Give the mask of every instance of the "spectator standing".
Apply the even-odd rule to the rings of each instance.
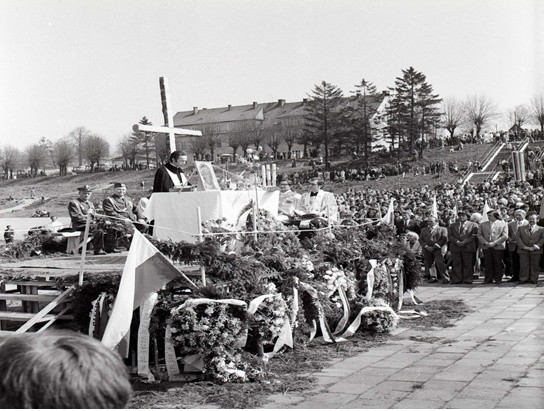
[[[448,226],[449,251],[450,251],[452,265],[451,284],[472,284],[473,282],[475,256],[477,251],[477,242],[478,224],[467,220],[470,214],[466,211],[462,211],[458,213],[458,220]]]
[[[528,224],[518,228],[518,233],[517,242],[520,261],[520,271],[519,276],[520,284],[529,283],[534,284],[538,284],[539,269],[539,265],[542,254],[542,248],[544,244],[544,228],[537,226],[538,216],[536,213],[531,213],[527,219]]]
[[[508,224],[508,237],[507,244],[508,252],[510,255],[510,270],[505,273],[506,275],[511,277],[507,282],[519,282],[520,266],[520,258],[518,250],[517,238],[518,240],[519,227],[529,224],[525,218],[526,212],[522,209],[517,209],[514,214],[514,220]]]
[[[422,247],[425,269],[425,274],[428,278],[428,282],[433,283],[438,282],[438,278],[441,278],[444,284],[449,284],[449,278],[442,251],[442,247],[446,245],[448,238],[447,229],[439,226],[437,218],[433,216],[429,216],[427,219],[427,226],[422,229],[419,241]],[[430,269],[434,262],[436,269],[436,275],[433,269],[433,275],[431,276]]]
[[[504,268],[503,261],[504,257],[506,240],[508,239],[508,228],[506,222],[500,220],[500,213],[496,210],[491,210],[487,212],[488,221],[482,222],[479,227],[478,234],[478,239],[484,255],[485,271],[484,284],[489,284],[495,282],[497,285],[501,283],[504,272]]]
[[[14,242],[14,231],[11,227],[11,225],[7,225],[6,228],[6,230],[4,232],[4,239],[7,245]]]

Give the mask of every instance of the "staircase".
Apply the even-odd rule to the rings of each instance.
[[[72,320],[72,316],[68,314],[71,310],[70,297],[74,289],[74,285],[67,285],[62,292],[58,290],[58,285],[55,281],[45,280],[0,279],[0,339],[15,333],[32,332],[42,332],[58,320]]]

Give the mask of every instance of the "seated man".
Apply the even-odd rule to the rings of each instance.
[[[313,177],[310,181],[311,187],[309,192],[302,195],[298,208],[295,210],[295,214],[301,216],[309,214],[313,214],[317,217],[311,222],[315,226],[317,222],[315,220],[328,220],[328,222],[334,222],[338,221],[338,208],[336,200],[333,193],[322,190],[323,182]],[[323,226],[323,223],[317,223],[318,227]]]
[[[114,191],[113,195],[104,199],[102,204],[104,213],[108,216],[115,217],[112,221],[112,225],[117,232],[117,238],[124,232],[128,235],[132,234],[134,227],[143,233],[147,228],[147,224],[144,216],[133,203],[130,197],[126,196],[126,185],[123,183],[114,183]],[[117,252],[114,248],[111,252]]]
[[[301,197],[300,194],[293,192],[290,188],[290,180],[282,180],[279,185],[280,189],[279,197],[278,210],[278,220],[285,222],[291,220],[289,219],[295,215],[295,210],[297,207]]]
[[[84,231],[86,225],[87,215],[91,215],[91,220],[89,234],[93,234],[93,247],[95,255],[104,254],[105,244],[110,244],[112,241],[112,233],[108,232],[105,236],[104,230],[98,222],[94,205],[90,199],[92,192],[92,188],[88,185],[86,185],[78,188],[78,197],[74,200],[70,201],[68,205],[68,210],[71,220],[72,229],[76,231]]]
[[[34,409],[38,408],[57,409],[105,409],[124,408],[129,401],[131,388],[127,371],[120,356],[114,351],[108,349],[100,342],[88,336],[68,331],[54,331],[48,330],[43,333],[32,333],[16,334],[3,340],[0,348],[0,409]]]

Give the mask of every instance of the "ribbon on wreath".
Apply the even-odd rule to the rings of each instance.
[[[275,355],[280,349],[286,345],[293,349],[293,339],[292,332],[291,323],[287,315],[284,318],[284,322],[279,334],[276,340],[274,347],[272,351],[268,353],[264,353],[263,358],[264,361],[267,361],[275,356]],[[266,294],[258,297],[252,300],[249,305],[248,313],[253,315],[258,309],[262,302],[268,298],[273,298],[276,294]]]
[[[149,327],[151,319],[151,314],[158,299],[158,293],[154,292],[148,297],[140,307],[140,322],[138,330],[137,357],[137,372],[139,377],[146,378],[150,382],[155,381],[154,375],[151,372],[149,366],[149,358],[150,340]]]
[[[355,319],[345,332],[340,336],[344,339],[351,337],[357,331],[361,324],[361,318],[363,314],[374,311],[386,311],[390,312],[393,316],[398,318],[398,316],[392,308],[388,306],[381,307],[363,307],[358,314]]]
[[[376,259],[370,259],[369,262],[371,266],[371,268],[367,274],[367,289],[366,298],[368,299],[372,298],[373,291],[375,279],[375,275],[374,272],[376,268],[378,265],[378,263]]]
[[[309,342],[313,340],[317,332],[317,327],[319,324],[322,334],[323,340],[326,342],[337,342],[333,334],[330,330],[325,318],[322,306],[318,299],[317,290],[308,284],[300,281],[299,286],[312,297],[313,303],[317,309],[318,313],[317,323],[314,318],[313,324],[313,328],[310,337]]]
[[[335,336],[339,335],[343,331],[349,320],[350,314],[350,307],[347,295],[345,290],[343,286],[339,285],[335,291],[338,291],[340,299],[342,304],[343,310],[343,315],[336,327],[334,333]]]
[[[106,327],[109,317],[110,312],[110,308],[108,302],[108,292],[102,292],[92,303],[92,307],[90,315],[90,320],[88,334],[90,336],[97,339],[101,339]]]

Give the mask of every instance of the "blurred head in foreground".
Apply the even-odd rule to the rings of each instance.
[[[0,342],[0,408],[85,408],[89,409],[104,408],[124,408],[130,397],[131,389],[126,368],[118,354],[104,347],[99,341],[87,336],[67,331],[47,331],[43,333],[33,333],[17,334]]]

